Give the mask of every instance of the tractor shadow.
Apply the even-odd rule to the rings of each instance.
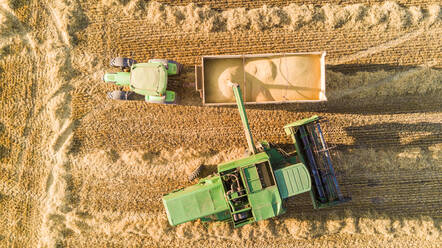
[[[247,105],[246,109],[273,110],[282,110],[292,112],[315,112],[334,113],[357,114],[364,115],[398,113],[409,112],[423,112],[432,113],[442,111],[442,100],[440,96],[442,92],[440,88],[440,79],[441,68],[432,68],[412,66],[399,66],[387,64],[350,64],[348,65],[339,65],[327,66],[326,71],[326,92],[328,100],[324,102],[302,103],[263,104]],[[416,80],[420,81],[418,84]]]
[[[442,111],[442,89],[438,86],[441,68],[429,68],[413,66],[399,66],[388,64],[350,64],[346,65],[331,65],[326,67],[326,92],[328,100],[321,102],[287,103],[247,104],[246,109],[287,111],[296,113],[301,112],[314,112],[368,115],[377,114],[412,113],[421,112],[432,113]],[[200,93],[195,90],[195,66],[184,66],[180,75],[170,76],[168,82],[168,89],[177,92],[177,105],[203,107]],[[221,106],[204,106],[215,108],[227,108],[236,109],[236,103],[231,105]],[[142,97],[133,96],[135,100],[143,101]],[[260,82],[257,78],[252,78],[254,83]],[[421,80],[422,82],[418,84],[412,80]]]

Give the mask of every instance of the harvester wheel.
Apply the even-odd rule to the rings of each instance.
[[[137,63],[136,61],[130,58],[118,57],[114,58],[112,58],[110,62],[110,65],[114,67],[118,67],[122,69],[131,67],[133,64]]]
[[[197,178],[198,178],[198,177],[200,174],[204,167],[204,165],[202,164],[196,168],[188,177],[189,182],[190,181],[192,181]]]
[[[129,95],[129,92],[125,91],[111,91],[113,92],[108,92],[108,94],[107,94],[110,99],[117,100],[127,100]]]

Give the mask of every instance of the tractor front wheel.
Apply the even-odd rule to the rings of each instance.
[[[176,65],[177,69],[176,75],[180,74],[183,68],[183,65],[175,61],[171,60],[169,60],[168,63],[171,63]]]
[[[136,61],[130,58],[120,57],[115,57],[117,58],[112,58],[110,62],[110,65],[114,67],[118,67],[122,69],[126,68],[130,68],[132,65],[137,63]]]

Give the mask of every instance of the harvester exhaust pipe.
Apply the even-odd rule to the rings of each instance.
[[[242,121],[244,130],[248,145],[248,149],[249,153],[254,154],[258,153],[257,152],[252,136],[249,125],[244,105],[242,98],[242,94],[239,85],[230,81],[227,81],[228,85],[232,87],[235,98],[238,108],[239,113]]]

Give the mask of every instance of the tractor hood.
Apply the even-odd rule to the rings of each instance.
[[[139,94],[146,95],[156,95],[156,96],[164,94],[167,86],[167,72],[163,64],[155,63],[142,63],[133,65],[131,69],[130,86],[132,90]]]
[[[221,180],[218,176],[205,178],[200,180],[198,184],[187,187],[173,192],[163,196],[163,201],[167,214],[170,225],[176,225],[225,211],[229,209],[225,200]]]

